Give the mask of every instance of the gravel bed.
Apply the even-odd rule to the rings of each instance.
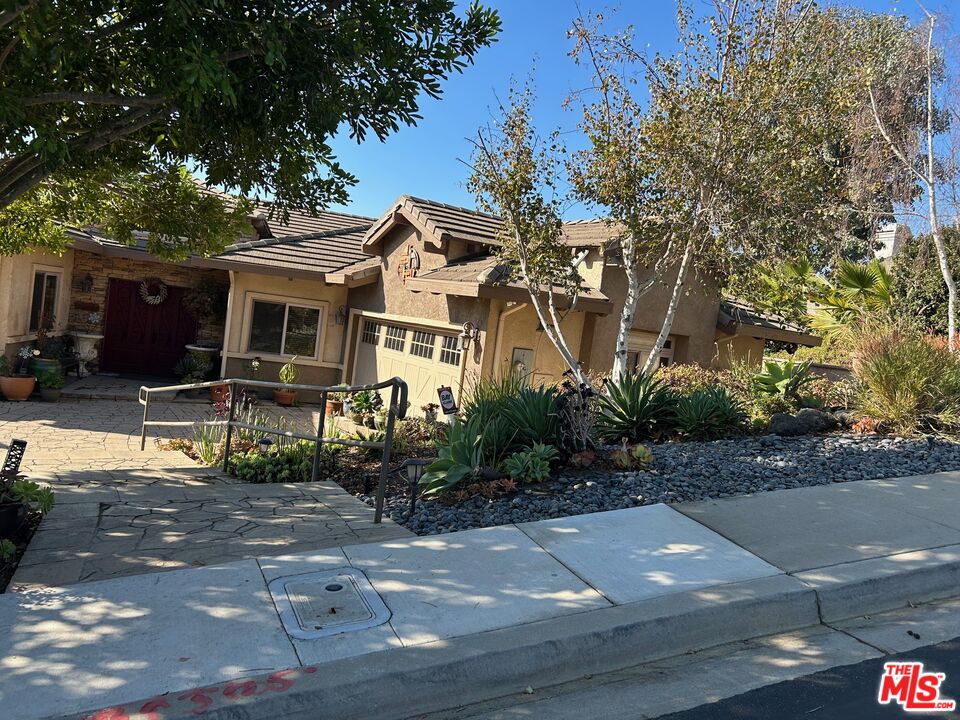
[[[654,461],[649,471],[614,472],[586,470],[566,473],[546,483],[524,488],[520,493],[491,500],[477,496],[453,506],[436,501],[418,502],[415,514],[409,517],[409,497],[398,496],[387,499],[385,514],[419,535],[426,535],[567,516],[653,504],[693,501],[774,490],[870,479],[889,478],[960,469],[960,444],[936,439],[909,439],[900,437],[835,435],[786,438],[771,435],[709,442],[691,442],[651,445]],[[371,505],[374,498],[359,496]]]

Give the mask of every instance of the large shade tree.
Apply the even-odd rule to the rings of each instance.
[[[371,135],[383,139],[402,125],[418,121],[421,96],[439,97],[443,80],[472,61],[480,48],[493,42],[501,26],[497,13],[474,3],[459,13],[451,0],[248,0],[226,3],[215,0],[80,2],[76,0],[5,0],[0,7],[0,253],[16,253],[32,247],[62,250],[66,242],[61,223],[103,225],[121,239],[130,239],[131,228],[151,229],[151,250],[168,257],[214,252],[233,238],[249,207],[197,189],[185,168],[200,170],[208,183],[245,195],[260,194],[272,197],[272,212],[283,214],[291,206],[315,211],[333,202],[343,202],[354,179],[337,161],[328,140],[339,131],[361,140]]]

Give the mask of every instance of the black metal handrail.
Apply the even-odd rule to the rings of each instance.
[[[393,439],[396,420],[405,419],[408,391],[407,384],[398,376],[375,384],[347,386],[322,386],[302,384],[293,384],[232,378],[215,381],[156,387],[141,386],[138,395],[138,400],[144,407],[142,424],[140,450],[145,450],[147,427],[192,427],[197,425],[226,427],[223,467],[225,473],[229,468],[233,430],[237,428],[314,442],[315,447],[311,480],[316,481],[319,475],[321,444],[336,444],[382,450],[382,460],[375,505],[375,523],[381,523]],[[320,414],[315,435],[250,424],[237,420],[235,416],[238,393],[233,388],[239,386],[316,392],[320,394]],[[390,395],[384,441],[330,438],[323,436],[327,398],[332,393],[348,395],[363,391],[373,391],[390,388]],[[155,394],[172,393],[225,385],[230,386],[227,420],[185,421],[162,421],[149,419],[150,406]]]

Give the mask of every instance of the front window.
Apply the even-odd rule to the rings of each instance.
[[[292,304],[255,300],[252,304],[251,321],[248,351],[276,355],[296,355],[308,358],[316,357],[318,353],[319,334],[321,318],[321,308]]]
[[[34,332],[40,329],[41,325],[52,326],[56,309],[59,281],[59,274],[42,271],[35,271],[29,325],[29,331]]]

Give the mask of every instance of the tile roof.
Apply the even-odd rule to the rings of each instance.
[[[789,335],[793,342],[811,346],[821,345],[822,339],[813,335],[805,328],[790,322],[778,315],[762,311],[743,301],[733,298],[723,298],[721,302],[718,317],[718,326],[736,333],[736,326],[749,326],[758,337],[766,337],[786,340]]]
[[[363,216],[336,212],[323,211],[314,216],[300,210],[289,210],[288,218],[285,222],[278,216],[272,218],[268,217],[270,206],[266,204],[259,204],[255,213],[263,216],[273,237],[280,238],[313,234],[362,226],[365,230],[373,224],[376,219]]]
[[[375,244],[384,230],[389,227],[398,212],[405,213],[415,222],[427,230],[438,243],[447,238],[487,245],[500,245],[496,235],[503,229],[503,220],[495,216],[469,209],[406,195],[402,195],[383,216],[373,223],[364,240],[365,246]],[[613,233],[608,223],[602,220],[564,222],[563,231],[564,239],[569,245],[577,247],[589,247],[598,246],[610,239]]]
[[[347,227],[306,234],[285,236],[237,243],[226,248],[224,252],[216,256],[219,260],[241,262],[247,264],[321,273],[329,273],[369,257],[361,249],[362,239],[368,225],[355,225]]]
[[[526,296],[527,289],[520,281],[511,279],[512,273],[511,268],[497,258],[486,253],[480,253],[459,258],[435,269],[407,280],[408,287],[412,289],[429,290],[431,285],[436,285],[438,292],[450,292],[455,290],[458,285],[463,287],[463,294],[476,296],[480,288],[507,288],[520,291]],[[580,298],[604,303],[609,301],[608,297],[598,289],[584,284]]]

